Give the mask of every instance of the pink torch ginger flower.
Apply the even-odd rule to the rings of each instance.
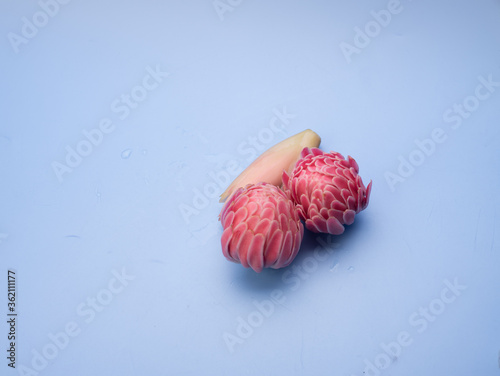
[[[220,219],[224,230],[222,235],[221,242],[223,254],[228,260],[242,264],[246,268],[250,267],[259,273],[265,268],[271,268],[278,269],[289,265],[297,255],[303,236],[304,228],[299,218],[297,210],[293,202],[286,196],[284,192],[274,185],[266,183],[249,184],[244,188],[237,189],[225,204],[221,212]]]
[[[358,174],[359,168],[355,160],[349,156],[347,160],[340,154],[335,152],[325,153],[317,148],[304,148],[301,155],[302,157],[297,163],[291,174],[283,173],[283,188],[297,205],[301,219],[305,220],[306,228],[314,232],[328,233],[338,235],[344,233],[344,225],[351,225],[354,221],[355,215],[368,206],[372,182],[365,188],[361,178]]]

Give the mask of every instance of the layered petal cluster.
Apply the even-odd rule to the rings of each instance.
[[[224,230],[222,235],[221,242],[223,253],[228,260],[239,263],[246,267],[250,267],[259,273],[265,268],[271,268],[278,269],[289,265],[297,255],[303,236],[304,230],[295,205],[281,189],[269,183],[259,183],[257,184],[250,184],[243,188],[238,188],[225,204],[221,212],[220,219]]]
[[[300,216],[305,222],[307,229],[314,232],[328,233],[338,235],[344,233],[344,226],[354,223],[355,215],[367,207],[371,190],[371,181],[366,188],[358,174],[359,168],[355,160],[349,156],[347,160],[339,153],[334,152],[326,153],[317,148],[304,148],[301,155],[302,157],[297,163],[291,174],[283,173],[283,187],[288,196],[296,203]]]

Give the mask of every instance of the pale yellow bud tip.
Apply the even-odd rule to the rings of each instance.
[[[296,163],[300,158],[301,151],[306,147],[319,147],[321,139],[314,131],[307,129],[280,142],[267,150],[254,161],[233,181],[220,197],[220,202],[224,202],[235,190],[248,184],[254,184],[262,182],[266,182],[280,187],[282,183],[282,175],[284,170],[290,173],[293,169]]]

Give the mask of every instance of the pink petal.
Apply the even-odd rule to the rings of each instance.
[[[328,209],[324,207],[323,206],[319,212],[319,214],[322,218],[327,219],[328,219],[329,215],[328,213]]]
[[[341,193],[344,200],[346,202],[349,197],[351,197],[351,192],[347,189],[342,189]]]
[[[334,217],[332,217],[327,220],[326,225],[327,223],[327,231],[324,231],[334,235],[339,235],[343,233],[344,232],[344,228],[340,222]]]
[[[344,189],[348,189],[348,186],[347,181],[344,177],[338,176],[336,176],[333,180],[333,182],[336,186],[338,188],[341,190]]]
[[[330,207],[332,209],[344,211],[346,209],[346,205],[343,202],[339,201],[334,201]]]
[[[248,254],[250,247],[251,244],[254,237],[253,233],[248,230],[244,232],[239,241],[237,247],[240,261],[243,266],[247,268],[249,267],[248,260]]]
[[[261,218],[263,219],[267,219],[272,221],[273,220],[276,218],[275,213],[275,211],[271,208],[266,208],[262,210],[261,214]]]
[[[336,200],[334,195],[329,191],[325,191],[324,194],[324,207],[326,208],[330,208],[335,200]]]
[[[255,234],[262,234],[263,236],[267,237],[268,234],[271,227],[271,222],[269,219],[265,218],[266,219],[261,219],[257,226],[256,226],[254,230]]]
[[[309,230],[316,233],[321,232],[314,221],[310,219],[307,219],[305,220],[306,228]]]
[[[276,209],[279,216],[282,214],[286,216],[289,212],[289,206],[288,206],[286,201],[282,200],[280,200],[277,205],[277,207]]]
[[[328,166],[322,170],[323,173],[331,176],[335,176],[337,173],[337,169],[333,166]]]
[[[303,149],[301,153],[301,158],[303,158],[307,156],[307,155],[311,153],[311,152],[310,148],[307,147]]]
[[[311,152],[314,156],[323,155],[324,153],[321,149],[317,148],[310,148]]]
[[[245,206],[249,201],[250,199],[247,195],[241,194],[239,196],[234,198],[234,200],[233,204],[235,208],[234,210],[236,211],[238,209]]]
[[[236,225],[242,222],[246,219],[248,215],[248,211],[246,207],[241,207],[235,212],[234,217],[233,223]]]
[[[279,217],[280,228],[282,231],[286,231],[289,229],[288,226],[288,219],[287,215],[283,214],[282,213]]]
[[[327,185],[325,188],[326,191],[332,193],[335,199],[335,200],[339,201],[343,199],[341,193],[339,189],[333,185]]]
[[[354,210],[346,210],[343,214],[343,220],[345,224],[349,225],[353,223],[355,218],[355,214],[356,214]]]
[[[257,216],[253,216],[248,219],[247,220],[246,222],[248,229],[254,231],[254,230],[260,222],[261,218]]]
[[[248,212],[248,216],[252,216],[257,213],[259,209],[259,205],[255,202],[250,202],[246,205]]]
[[[348,160],[352,168],[353,167],[355,170],[357,174],[359,171],[359,167],[356,161],[350,156],[348,156]]]
[[[299,208],[303,208],[301,212],[307,213],[309,211],[310,203],[308,197],[305,195],[301,195],[300,198],[300,203],[298,203]]]
[[[234,213],[233,211],[229,211],[227,215],[223,215],[221,218],[221,223],[224,229],[231,226],[233,223],[234,217]]]
[[[337,219],[339,222],[343,221],[343,216],[344,210],[339,210],[331,209],[329,210],[328,211],[328,216],[329,218],[333,217]]]
[[[315,224],[321,233],[322,232],[326,233],[328,231],[327,227],[326,220],[321,217],[322,216],[316,215],[311,218],[311,219]]]
[[[247,224],[244,222],[240,223],[240,224],[233,228],[233,235],[230,242],[228,251],[231,257],[235,259],[239,260],[239,250],[238,245],[243,235],[247,230]]]
[[[253,238],[252,242],[249,247],[247,259],[248,263],[252,269],[259,273],[261,272],[264,266],[264,249],[263,251],[265,241],[265,237],[261,234],[256,234]]]
[[[301,178],[297,179],[297,182],[295,186],[295,191],[296,191],[298,196],[299,196],[306,193],[307,191],[307,180],[304,178]]]
[[[278,260],[277,259],[277,264],[281,267],[288,265],[289,262],[291,262],[290,259],[292,255],[293,247],[292,249],[293,241],[292,233],[291,231],[287,231],[283,240],[282,250]]]
[[[325,159],[325,163],[328,165],[333,166],[335,165],[335,163],[334,159],[330,157],[326,157]]]
[[[288,189],[290,188],[290,184],[289,186],[290,181],[290,177],[285,170],[284,172],[283,170],[282,177],[282,182],[284,187]]]
[[[348,188],[351,194],[351,195],[356,196],[358,195],[358,190],[359,192],[360,187],[356,182],[352,180],[348,180]]]
[[[265,267],[269,267],[275,264],[279,256],[281,249],[282,242],[283,236],[283,232],[280,230],[276,230],[273,234],[268,242],[264,257],[265,261]]]
[[[229,254],[229,246],[233,233],[232,228],[228,227],[223,232],[221,238],[221,243],[223,254],[226,258],[234,261],[233,257]]]
[[[358,202],[357,201],[353,196],[349,196],[346,203],[348,208],[352,210],[357,211],[358,206]]]
[[[367,188],[366,189],[366,202],[363,208],[364,210],[365,208],[369,203],[369,200],[371,192],[372,186],[372,182],[371,180]]]

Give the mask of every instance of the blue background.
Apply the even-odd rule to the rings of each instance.
[[[7,269],[16,270],[17,304],[16,370],[9,368],[3,355],[0,364],[1,375],[364,375],[498,375],[500,363],[500,272],[499,190],[500,186],[500,4],[498,0],[460,1],[353,1],[222,1],[217,8],[212,1],[71,1],[67,3],[2,0],[0,7],[1,88],[0,161],[0,253],[2,322],[0,340],[3,354],[7,348]],[[321,147],[355,157],[366,184],[373,179],[371,202],[342,236],[333,237],[307,233],[298,256],[289,268],[256,273],[225,260],[220,249],[219,195],[231,179],[266,148],[309,127],[322,137]],[[58,178],[53,166],[65,164],[68,152],[79,147],[86,154]],[[107,133],[90,145],[83,134],[99,128],[102,121],[110,123]],[[371,12],[389,9],[398,9],[382,27]],[[416,145],[442,131],[444,143],[428,142],[426,155]],[[270,125],[278,112],[288,114],[274,131]],[[137,99],[124,111],[123,94]],[[350,55],[343,52],[347,43],[357,50]],[[454,295],[448,284],[463,286]],[[478,89],[488,79],[498,84]],[[359,37],[359,30],[371,33],[372,37]]]

